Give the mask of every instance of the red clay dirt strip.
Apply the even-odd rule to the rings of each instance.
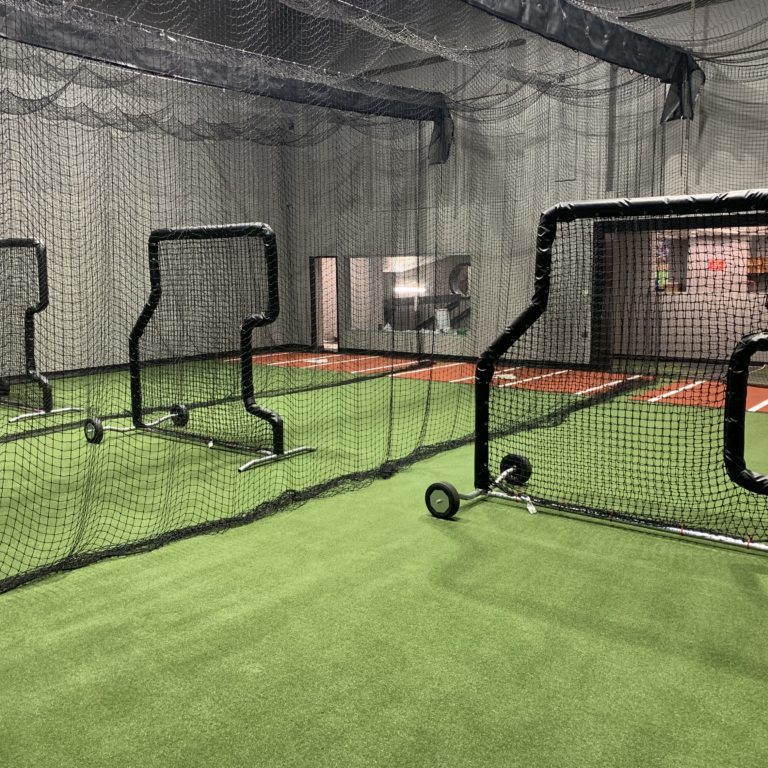
[[[633,398],[638,401],[683,406],[691,406],[717,408],[724,408],[725,398],[725,383],[705,380],[691,380],[671,383]],[[747,392],[747,410],[751,412],[768,412],[768,388],[753,386],[749,386]]]
[[[350,374],[387,374],[395,378],[404,378],[438,382],[472,384],[475,378],[475,364],[471,362],[426,362],[421,366],[412,358],[395,358],[374,354],[370,355],[288,351],[253,356],[253,363],[269,366],[324,370]],[[596,395],[629,382],[651,381],[651,377],[591,371],[523,366],[507,366],[497,369],[493,381],[494,387],[586,396]],[[725,398],[725,384],[702,379],[672,382],[632,397],[634,401],[665,405],[723,408]],[[747,409],[752,412],[768,412],[768,388],[748,387]]]
[[[254,363],[262,365],[277,367],[293,367],[307,369],[325,370],[334,372],[356,374],[367,374],[384,373],[389,370],[396,371],[400,369],[411,368],[418,362],[412,359],[394,358],[378,355],[340,354],[330,354],[303,352],[289,352],[285,353],[271,353],[263,355],[256,355],[252,358]]]

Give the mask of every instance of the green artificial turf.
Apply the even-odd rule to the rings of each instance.
[[[723,455],[723,409],[717,408],[646,403],[624,395],[568,414],[566,418],[553,421],[543,418],[540,425],[491,440],[490,459],[492,470],[497,472],[504,454],[512,453],[526,456],[534,468],[525,490],[530,496],[565,505],[609,511],[636,519],[725,534],[743,539],[768,540],[768,500],[735,485],[726,472]],[[516,393],[513,398],[503,390],[491,396],[492,424],[507,418],[514,424],[562,407],[566,397],[537,393],[530,408]],[[746,461],[765,468],[768,454],[768,413],[747,413]],[[547,396],[554,405],[547,406]]]
[[[255,456],[251,450],[228,451],[142,433],[118,434],[107,432],[101,445],[87,444],[82,433],[82,414],[52,418],[73,420],[70,429],[50,434],[16,439],[1,445],[0,479],[3,513],[0,517],[0,581],[61,561],[228,518],[247,516],[250,511],[274,504],[285,492],[302,491],[348,476],[374,472],[385,463],[403,459],[418,447],[472,434],[472,388],[446,384],[429,385],[420,380],[378,378],[357,384],[262,398],[259,403],[283,415],[287,449],[309,445],[317,451],[238,474],[237,467]],[[263,446],[271,443],[267,424],[247,414],[239,402],[192,410],[187,428],[177,430],[216,438],[261,437]],[[98,392],[100,409],[119,408],[126,389],[125,373],[96,376],[102,386],[85,377],[79,390],[70,390],[70,402],[89,402],[89,393]],[[128,418],[105,419],[104,424],[125,427],[131,423]],[[10,431],[39,426],[42,421],[8,426]],[[103,414],[105,410],[90,410],[90,415]],[[73,387],[76,379],[65,380]]]
[[[471,447],[432,459],[354,493],[323,499],[226,533],[185,540],[155,552],[108,561],[0,595],[0,765],[11,767],[169,766],[490,766],[755,767],[768,764],[765,633],[768,628],[768,561],[765,556],[543,513],[531,515],[519,506],[488,501],[464,507],[454,523],[429,518],[421,502],[425,485],[446,478],[468,489],[471,477]]]
[[[748,467],[756,472],[768,475],[768,413],[745,413],[745,460]]]
[[[191,410],[189,425],[175,431],[201,435],[203,443],[171,441],[147,434],[107,434],[101,446],[88,445],[82,435],[84,416],[126,413],[130,402],[125,371],[56,380],[57,401],[90,409],[51,418],[71,427],[61,432],[5,442],[0,470],[4,515],[0,516],[0,582],[57,563],[229,518],[246,517],[255,509],[265,511],[287,492],[302,492],[347,476],[373,472],[386,463],[405,459],[417,446],[430,446],[473,433],[473,389],[469,386],[401,378],[380,378],[343,386],[260,397],[259,402],[284,416],[287,448],[310,445],[316,452],[240,474],[235,470],[254,453],[205,448],[208,437],[266,445],[271,441],[268,425],[246,414],[239,401]],[[492,471],[508,451],[528,457],[535,468],[525,491],[535,498],[604,510],[761,541],[768,537],[765,499],[738,488],[726,477],[719,453],[723,417],[720,409],[649,404],[637,401],[638,391],[591,399],[555,392],[497,389],[491,399],[491,428],[500,432],[491,442]],[[151,369],[144,383],[148,403],[172,401],[171,393],[183,389],[186,402],[203,401],[221,392],[225,382],[236,389],[237,365],[221,359]],[[256,388],[265,389],[329,381],[346,373],[255,365]],[[768,415],[748,413],[748,459],[758,465],[768,453]],[[3,426],[9,437],[50,422],[46,419]],[[126,427],[130,419],[113,417],[103,423]]]

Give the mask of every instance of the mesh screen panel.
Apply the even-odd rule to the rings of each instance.
[[[524,455],[534,470],[523,491],[534,499],[556,506],[636,521],[723,534],[746,540],[764,540],[768,534],[768,501],[733,484],[723,464],[723,411],[729,356],[742,336],[767,324],[766,294],[755,291],[751,276],[766,234],[766,213],[749,211],[744,213],[646,217],[584,218],[559,223],[553,249],[550,302],[542,318],[501,360],[491,387],[489,428],[492,436],[489,457],[492,473],[499,474],[506,454]]]
[[[270,439],[265,425],[244,411],[240,370],[240,329],[247,317],[268,311],[270,306],[267,265],[262,242],[255,232],[250,236],[223,236],[198,239],[192,233],[157,242],[159,282],[162,291],[159,302],[140,341],[141,415],[158,414],[180,404],[192,412],[189,424],[176,426],[171,419],[158,426],[179,436],[195,436],[202,440],[255,448],[265,447]],[[257,341],[268,347],[271,341],[266,327]]]
[[[37,248],[33,243],[20,243],[5,240],[0,243],[0,283],[2,290],[0,301],[0,322],[4,331],[0,337],[0,396],[2,402],[21,413],[39,410],[44,407],[43,383],[35,378],[35,367],[28,367],[28,357],[34,358],[36,313],[43,298],[40,294],[40,265]]]
[[[83,0],[76,4],[10,0],[0,4],[0,238],[33,238],[47,247],[50,305],[35,317],[37,369],[50,382],[57,413],[12,422],[17,415],[40,408],[40,387],[24,380],[19,315],[34,265],[26,252],[1,251],[3,303],[2,378],[11,377],[11,395],[0,395],[0,591],[46,573],[258,518],[312,497],[353,487],[445,448],[473,441],[475,361],[500,330],[529,303],[539,214],[558,201],[716,192],[765,186],[768,11],[756,3],[687,4],[670,1],[574,3],[627,27],[700,54],[706,79],[693,121],[659,122],[667,85],[545,40],[457,0],[161,0]],[[723,507],[736,506],[735,534],[765,538],[763,501],[726,487],[717,468],[711,498],[683,509],[705,480],[684,475],[682,455],[701,468],[715,459],[720,408],[636,400],[653,387],[707,381],[686,392],[714,392],[737,334],[765,327],[766,264],[762,223],[617,222],[576,222],[557,238],[551,309],[502,363],[493,389],[494,463],[507,451],[531,454],[539,497],[575,505],[567,490],[589,486],[580,504],[659,520],[680,517],[713,531],[724,524]],[[143,420],[159,421],[184,404],[190,420],[183,426],[167,419],[149,429],[132,429],[129,337],[151,291],[147,242],[154,230],[228,225],[264,221],[277,233],[280,312],[275,322],[252,331],[253,402],[282,419],[286,452],[305,445],[316,450],[239,472],[244,462],[273,446],[271,424],[244,409],[237,334],[244,315],[265,310],[264,250],[257,241],[168,242],[158,252],[164,293],[140,345]],[[617,478],[616,435],[605,429],[600,412],[612,412],[638,441],[627,449],[656,481],[632,486],[632,504],[574,464],[548,479],[548,436],[571,431],[598,442],[601,459]],[[579,396],[554,384],[580,373],[583,389],[623,380]],[[101,444],[85,440],[85,420],[98,420],[105,429]],[[668,492],[658,473],[663,452],[674,466]],[[750,382],[757,386],[765,375],[756,360]],[[679,418],[682,448],[669,423]],[[751,233],[729,241],[727,228]]]

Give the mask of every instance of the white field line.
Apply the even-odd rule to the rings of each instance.
[[[309,365],[300,366],[304,369],[319,367],[341,363],[345,364],[354,362],[374,359],[381,356],[375,355],[370,356],[346,356],[348,359],[341,359],[337,358],[333,359],[328,359],[321,362],[316,362]],[[312,358],[316,360],[320,358]]]
[[[765,400],[748,409],[749,412],[757,412],[768,406],[768,399]]]
[[[418,368],[411,370],[405,371],[398,373],[392,374],[393,377],[401,376],[428,371],[432,371],[463,365],[466,363],[455,363],[429,366],[422,368]]]
[[[498,385],[500,388],[514,386],[521,384],[548,378],[568,373],[571,371],[567,369],[564,369],[536,376],[518,380]]]
[[[311,361],[315,361],[310,365],[304,366],[306,368],[332,364],[336,362],[349,362],[360,358],[350,355],[340,355],[334,358],[325,358],[321,355],[314,355],[309,357],[295,358],[287,360],[268,363],[269,366],[288,366]],[[323,360],[323,362],[315,362],[319,360]],[[346,357],[346,360],[339,359]],[[303,353],[308,355],[311,353]]]
[[[474,380],[476,374],[473,373],[471,376],[463,377],[451,380],[449,383],[457,383],[472,380]],[[520,369],[520,366],[512,368],[510,368],[499,372],[498,375],[507,374]]]
[[[359,373],[371,372],[389,369],[397,367],[397,369],[405,366],[413,365],[413,361],[407,361],[399,363],[392,363],[375,367],[355,370],[347,372],[356,374]]]
[[[286,352],[272,353],[257,353],[252,355],[252,363],[262,362],[263,361],[270,358],[287,355],[292,355],[296,354],[295,351],[284,351]],[[227,358],[227,362],[236,363],[240,363],[240,356]]]
[[[575,393],[576,396],[584,395],[613,387],[623,383],[641,378],[641,375],[635,375],[630,377],[619,379],[588,388]]]
[[[666,392],[646,400],[649,403],[653,403],[675,395],[687,390],[689,390],[706,383],[706,380],[699,380],[674,390]]]
[[[280,366],[284,365],[288,366],[305,361],[308,357],[295,357],[290,359],[269,363],[266,364],[269,366]],[[303,354],[309,354],[308,352]]]

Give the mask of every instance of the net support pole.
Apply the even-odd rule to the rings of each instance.
[[[660,80],[670,85],[660,122],[680,119],[693,120],[695,105],[705,78],[702,70],[689,52],[633,31],[565,0],[467,0],[463,1],[469,5],[560,44],[602,60]]]
[[[278,413],[256,403],[253,380],[253,365],[252,330],[270,324],[274,319],[263,313],[246,318],[241,327],[241,380],[243,404],[248,413],[269,423],[272,429],[273,445],[273,452],[281,455],[284,451],[284,428],[282,419]]]
[[[745,443],[745,416],[750,362],[753,355],[761,351],[768,351],[768,332],[763,331],[750,334],[742,338],[736,346],[729,362],[727,377],[724,416],[724,461],[729,477],[737,484],[754,493],[768,495],[768,475],[759,474],[748,469],[744,455]]]
[[[148,324],[160,302],[162,291],[159,264],[159,238],[156,232],[151,232],[148,245],[150,284],[150,293],[144,306],[129,335],[129,369],[131,400],[131,411],[133,424],[138,430],[145,427],[143,418],[140,349],[140,341]]]
[[[550,291],[552,256],[552,245],[556,235],[559,209],[555,207],[541,214],[537,236],[535,278],[534,292],[530,304],[511,323],[482,354],[476,366],[475,383],[475,416],[476,424],[475,447],[475,487],[479,489],[490,490],[491,476],[489,465],[489,417],[490,389],[498,359],[518,341],[546,310]]]
[[[25,359],[27,373],[40,387],[42,395],[42,411],[47,413],[53,410],[53,392],[49,381],[38,369],[36,359],[35,332],[35,315],[48,307],[49,299],[47,264],[47,255],[45,246],[33,240],[35,253],[37,263],[39,300],[36,306],[28,308],[25,313]]]
[[[154,75],[278,100],[360,114],[434,123],[429,152],[430,163],[439,164],[447,161],[453,140],[454,125],[448,101],[442,93],[377,82],[347,75],[322,72],[305,65],[292,64],[267,56],[236,49],[139,24],[131,20],[81,7],[71,3],[54,15],[32,3],[19,4],[0,0],[0,37],[14,41]]]
[[[275,233],[267,224],[259,224],[256,232],[261,238],[264,245],[267,270],[268,308],[266,312],[250,315],[243,320],[240,333],[241,385],[243,404],[248,413],[271,424],[274,454],[284,454],[284,428],[282,419],[278,413],[256,403],[253,380],[253,360],[252,331],[273,323],[280,313],[278,260]]]

